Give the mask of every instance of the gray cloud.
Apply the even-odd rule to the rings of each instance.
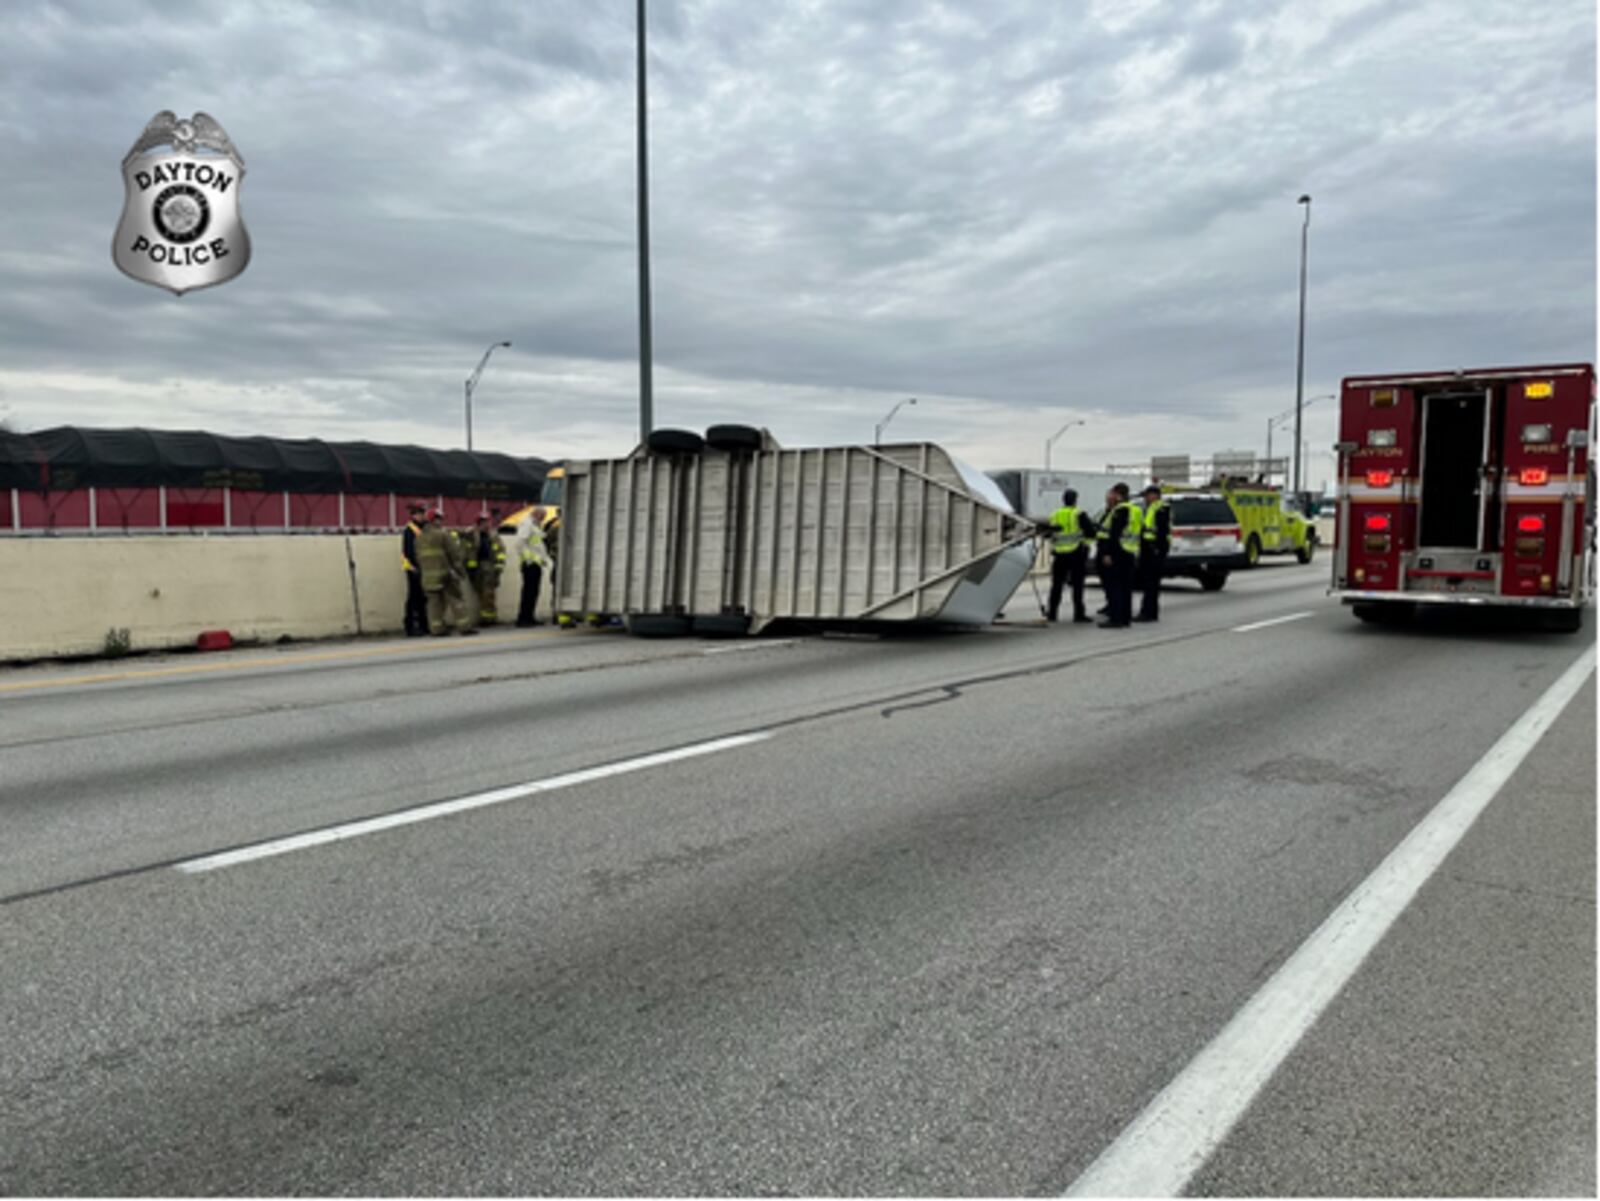
[[[1027,460],[1066,409],[1097,413],[1084,454],[1136,454],[1244,443],[1292,396],[1300,191],[1315,195],[1308,376],[1322,392],[1352,371],[1594,354],[1594,10],[1576,0],[1102,5],[1013,0],[977,6],[914,0],[651,0],[653,201],[658,410],[667,422],[729,418],[773,425],[785,438],[859,438],[899,394],[922,395],[913,428],[986,455]],[[0,279],[0,397],[15,421],[175,422],[296,434],[373,429],[456,443],[460,382],[489,340],[515,341],[484,378],[481,409],[509,449],[607,452],[626,446],[634,428],[633,4],[582,0],[540,3],[141,4],[78,2],[0,8]],[[164,107],[218,115],[250,164],[243,193],[256,259],[228,286],[174,300],[112,269],[107,246],[122,199],[117,163],[149,115]]]

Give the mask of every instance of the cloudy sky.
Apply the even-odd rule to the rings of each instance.
[[[1067,421],[1085,421],[1056,444],[1055,463],[1091,468],[1163,454],[1263,447],[1267,418],[1293,404],[1301,192],[1314,195],[1305,394],[1328,394],[1345,373],[1595,357],[1595,7],[1591,0],[649,0],[657,424],[696,427],[728,420],[768,426],[788,445],[862,440],[902,396],[893,434],[939,441],[983,467],[1040,465],[1044,440]],[[353,0],[349,3],[6,0],[0,21],[0,417],[23,429],[75,422],[462,445],[462,383],[488,342],[504,339],[477,392],[477,446],[552,457],[626,452],[637,434],[633,0]],[[255,257],[237,281],[179,298],[121,276],[108,252],[123,200],[119,163],[152,114],[166,108],[218,117],[249,165],[241,196]],[[1315,465],[1333,436],[1331,402],[1306,412]]]

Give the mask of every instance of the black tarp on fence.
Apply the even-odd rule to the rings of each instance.
[[[409,493],[463,497],[536,498],[549,465],[545,460],[478,451],[444,451],[408,445],[218,435],[200,431],[169,431],[138,428],[106,429],[66,426],[26,433],[0,432],[0,487],[39,491],[99,487],[196,487],[304,493]]]

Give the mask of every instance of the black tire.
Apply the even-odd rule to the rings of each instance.
[[[1581,630],[1583,615],[1582,608],[1549,610],[1544,613],[1544,627],[1548,630],[1565,633],[1575,633]]]
[[[714,450],[734,453],[759,451],[763,445],[763,437],[760,430],[751,426],[735,424],[719,424],[708,428],[704,442]]]
[[[1251,534],[1246,544],[1246,568],[1256,568],[1260,561],[1262,550],[1260,540],[1255,534]]]
[[[1306,543],[1300,548],[1296,550],[1295,555],[1298,562],[1302,564],[1308,564],[1312,562],[1316,545],[1314,540],[1308,537]]]
[[[1352,612],[1361,621],[1374,624],[1403,624],[1412,620],[1416,613],[1416,607],[1413,603],[1397,602],[1368,602],[1352,604]]]
[[[661,614],[629,614],[624,619],[624,624],[628,634],[636,637],[649,638],[677,637],[687,635],[692,627],[688,616]]]
[[[1200,573],[1197,578],[1203,590],[1210,592],[1222,591],[1226,583],[1229,572],[1223,571],[1209,571]]]
[[[695,455],[702,453],[705,447],[705,443],[701,436],[691,431],[668,428],[652,430],[646,440],[646,446],[652,452],[660,454]]]

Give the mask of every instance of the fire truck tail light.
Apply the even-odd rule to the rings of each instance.
[[[1524,386],[1524,394],[1526,399],[1547,399],[1553,397],[1553,380],[1529,381]]]
[[[1368,431],[1366,444],[1370,447],[1383,448],[1397,446],[1397,430],[1392,429],[1372,429]]]
[[[1368,514],[1365,519],[1364,525],[1366,530],[1370,532],[1387,532],[1391,526],[1391,520],[1388,514]]]
[[[1368,486],[1376,488],[1387,487],[1392,483],[1393,477],[1392,471],[1386,470],[1371,470],[1366,473],[1366,482]]]
[[[1515,540],[1515,554],[1520,557],[1543,557],[1545,542],[1542,537],[1520,537]]]
[[[1524,424],[1521,434],[1522,443],[1547,443],[1551,441],[1552,433],[1552,427],[1549,423]]]
[[[1520,516],[1517,521],[1517,532],[1526,534],[1541,533],[1545,530],[1545,518],[1541,515]]]
[[[1549,482],[1549,470],[1545,468],[1525,468],[1520,471],[1518,479],[1522,485],[1543,485]]]

